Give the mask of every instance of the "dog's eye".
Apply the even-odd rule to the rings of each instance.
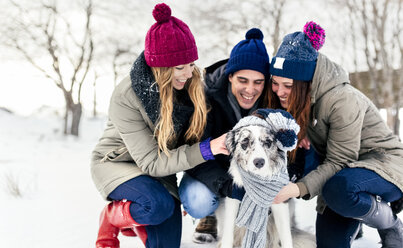
[[[249,139],[247,138],[243,140],[242,140],[241,144],[241,148],[244,150],[246,150],[248,146],[249,142]]]
[[[267,139],[267,140],[264,141],[264,145],[268,147],[269,148],[270,148],[272,144],[272,140]]]

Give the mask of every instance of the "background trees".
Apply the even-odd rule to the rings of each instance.
[[[402,107],[403,81],[402,77],[403,51],[403,5],[402,0],[346,0],[340,1],[328,0],[314,3],[306,0],[256,0],[242,1],[226,0],[218,1],[208,0],[202,1],[168,0],[174,15],[184,20],[190,27],[195,36],[199,51],[199,66],[204,67],[229,56],[232,47],[243,38],[247,30],[253,27],[259,28],[263,31],[270,58],[274,54],[285,34],[301,30],[306,21],[314,20],[325,28],[327,36],[326,44],[321,51],[346,68],[351,74],[352,82],[373,100],[378,107],[387,109],[389,126],[398,134],[399,119],[398,110]],[[20,58],[42,73],[43,77],[51,80],[58,88],[65,102],[65,112],[63,125],[64,133],[78,135],[80,119],[83,109],[92,109],[94,116],[101,103],[107,103],[113,87],[127,74],[134,59],[143,50],[146,31],[154,21],[151,12],[154,5],[161,1],[121,0],[112,1],[102,0],[73,0],[68,2],[59,0],[28,1],[24,0],[8,0],[1,3],[1,45],[6,45],[8,53]],[[89,103],[82,105],[88,99]]]
[[[4,45],[15,50],[18,53],[35,68],[41,72],[45,78],[52,80],[55,85],[62,91],[65,102],[64,133],[78,136],[80,120],[82,112],[81,97],[81,92],[83,84],[87,81],[92,65],[94,50],[94,44],[92,28],[93,8],[92,1],[88,0],[83,4],[78,6],[78,13],[71,12],[70,8],[66,11],[66,6],[61,6],[61,2],[21,2],[9,0],[9,8],[2,10],[7,12],[7,23],[3,26],[2,35],[2,41]]]
[[[378,108],[386,108],[388,117],[387,120],[389,125],[395,133],[399,135],[399,110],[402,106],[402,101],[403,73],[402,68],[403,62],[403,1],[399,0],[345,0],[337,2],[342,5],[348,19],[347,34],[350,38],[346,44],[352,52],[349,57],[354,61],[351,71],[353,81],[357,87],[364,91],[373,101]]]

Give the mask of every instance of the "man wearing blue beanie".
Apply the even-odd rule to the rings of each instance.
[[[229,59],[217,62],[205,69],[206,94],[211,108],[208,118],[208,122],[204,136],[214,138],[218,137],[232,129],[235,124],[243,117],[248,115],[258,108],[267,105],[262,101],[266,91],[266,81],[269,77],[270,61],[266,48],[263,42],[263,34],[258,28],[252,28],[245,34],[245,39],[239,42],[232,50]],[[227,173],[229,166],[229,157],[225,155],[220,155],[188,171],[184,175],[179,188],[179,194],[184,208],[193,218],[201,218],[193,236],[193,241],[197,243],[205,243],[214,241],[217,237],[216,219],[212,215],[218,206],[220,198],[227,196],[233,198],[241,200],[244,193],[243,189],[234,188],[231,177]]]

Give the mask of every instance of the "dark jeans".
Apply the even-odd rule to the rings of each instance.
[[[146,224],[147,238],[146,247],[155,248],[169,248],[180,247],[182,227],[182,220],[181,215],[180,202],[172,196],[160,182],[152,177],[143,175],[130,180],[118,186],[114,191],[110,193],[108,197],[113,200],[119,200],[126,199],[132,202],[130,206],[130,214],[135,221],[140,224]]]
[[[323,214],[318,214],[316,222],[316,230],[317,248],[330,248],[335,247],[339,248],[350,247],[360,223],[356,218],[364,216],[371,209],[371,202],[370,195],[378,195],[385,201],[390,202],[401,198],[403,194],[399,188],[384,179],[376,173],[370,170],[362,168],[345,168],[336,174],[327,181],[322,190],[322,194],[328,207],[325,210]]]

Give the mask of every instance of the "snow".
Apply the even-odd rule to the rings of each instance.
[[[0,109],[0,149],[1,153],[0,162],[0,229],[1,247],[16,248],[28,247],[33,248],[94,247],[98,226],[99,215],[106,203],[96,190],[92,182],[89,167],[91,152],[102,132],[107,118],[91,118],[83,117],[79,138],[63,136],[61,131],[62,123],[61,116],[49,108],[44,108],[32,116],[24,117],[13,114]],[[314,233],[315,211],[315,201],[297,201],[296,213],[298,226],[303,229]],[[183,218],[182,247],[188,248],[193,247],[210,248],[217,244],[199,245],[192,243],[191,238],[196,222],[188,215]],[[364,227],[364,237],[352,244],[354,248],[370,248],[381,247],[378,243],[379,237],[375,229]],[[122,248],[135,247],[142,247],[140,239],[131,237],[120,237]],[[14,191],[7,186],[15,186]]]

